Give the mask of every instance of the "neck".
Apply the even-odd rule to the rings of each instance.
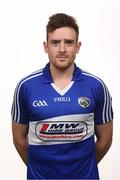
[[[60,80],[65,79],[67,79],[72,80],[74,68],[74,64],[71,64],[68,68],[62,69],[63,68],[60,69],[59,67],[59,69],[52,64],[50,62],[50,70],[53,80],[54,81],[62,79]]]
[[[74,64],[71,64],[68,68],[64,69],[59,69],[55,67],[55,66],[50,63],[50,69],[52,77],[54,83],[58,88],[62,90],[68,86],[72,79],[73,75],[74,68]]]

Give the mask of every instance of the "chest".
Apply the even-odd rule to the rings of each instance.
[[[42,86],[32,87],[29,91],[29,96],[27,99],[27,109],[29,120],[32,121],[40,120],[54,117],[59,116],[69,115],[76,114],[83,114],[94,113],[96,105],[96,104],[92,90],[90,87],[83,86],[82,84],[77,83],[73,82],[63,90],[62,91],[56,87],[55,86],[54,84],[45,84]]]

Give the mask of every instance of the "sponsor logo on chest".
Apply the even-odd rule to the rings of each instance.
[[[73,141],[80,140],[86,136],[87,132],[87,124],[85,122],[73,121],[74,122],[69,121],[65,122],[65,121],[58,122],[56,121],[52,122],[48,121],[49,122],[43,122],[45,123],[40,122],[37,124],[35,129],[37,137],[43,141],[67,141]]]

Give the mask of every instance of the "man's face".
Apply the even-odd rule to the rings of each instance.
[[[54,31],[50,33],[48,33],[48,41],[46,42],[44,42],[44,48],[46,53],[48,53],[48,56],[50,60],[51,65],[52,65],[58,69],[65,69],[69,67],[70,65],[74,63],[74,60],[76,56],[76,53],[78,53],[80,48],[80,43],[77,43],[77,36],[75,30],[71,28],[67,27],[61,27],[63,28],[59,28]]]

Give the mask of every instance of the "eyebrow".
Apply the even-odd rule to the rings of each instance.
[[[50,40],[51,43],[57,42],[55,43],[62,41],[60,40],[56,39],[54,40]]]
[[[64,39],[65,42],[68,42],[73,43],[75,41],[72,39]]]
[[[64,42],[69,42],[73,43],[75,41],[72,39],[64,39]],[[50,40],[51,43],[57,42],[61,42],[63,40],[55,39],[54,40]]]

